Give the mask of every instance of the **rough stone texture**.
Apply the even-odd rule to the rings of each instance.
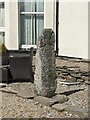
[[[65,95],[57,95],[53,98],[56,100],[60,103],[62,104],[63,103],[68,101],[70,99]]]
[[[60,112],[66,111],[65,110],[65,106],[59,103],[58,104],[52,105],[52,108]]]
[[[82,62],[83,61],[79,62],[77,60],[77,65],[76,67],[76,63],[70,62],[69,58],[67,63],[65,61],[64,64],[62,64],[62,61],[59,66],[56,67],[57,74],[57,78],[61,79],[60,82],[62,84],[71,85],[76,84],[80,84],[78,83],[82,84],[85,83],[89,85],[90,84],[89,80],[90,82],[89,78],[90,74],[90,71],[88,67],[88,63]],[[86,70],[84,70],[85,68],[83,70],[83,66],[87,67],[86,68]],[[68,61],[70,64],[68,65]],[[64,61],[66,60],[62,60]],[[81,67],[80,65],[81,63]]]
[[[6,84],[2,83],[0,83],[0,88],[5,87],[6,87]]]
[[[68,106],[68,104],[65,108],[65,110],[73,114],[75,114],[79,116],[80,117],[88,117],[88,111],[83,108],[79,108],[79,106]]]
[[[26,90],[18,92],[18,94],[17,95],[23,98],[32,99],[35,97],[34,91],[33,93],[32,90],[28,89],[29,90]]]
[[[17,91],[16,91],[9,87],[5,87],[7,88],[0,88],[0,91],[9,93],[16,94],[17,94]]]
[[[85,83],[88,85],[90,85],[90,80],[86,80]]]
[[[34,89],[34,85],[32,83],[23,83],[22,85],[18,84],[18,86],[19,87],[14,87],[17,86],[17,84],[14,84],[13,89],[16,90],[17,90],[17,96],[24,98],[31,99],[33,99],[35,96]],[[28,84],[28,86],[26,85]]]
[[[53,105],[59,102],[55,99],[45,97],[41,96],[36,96],[34,99],[34,100],[43,105],[51,107]]]
[[[50,97],[54,95],[56,88],[56,80],[55,82],[56,76],[55,60],[54,43],[55,45],[55,36],[54,32],[50,29],[44,29],[40,37],[39,38],[37,46],[36,58],[35,65],[35,73],[34,80],[35,88],[35,92],[39,95],[47,97]]]

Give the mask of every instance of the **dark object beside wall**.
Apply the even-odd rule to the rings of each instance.
[[[29,51],[24,50],[20,50],[10,51],[9,63],[10,65],[10,70],[12,77],[12,82],[24,82],[28,81],[33,82],[34,80],[32,66],[33,51],[32,47]]]
[[[1,67],[0,70],[0,83],[7,83],[8,81],[8,76],[9,78],[8,73],[9,75],[8,71],[9,72],[7,67]]]
[[[9,51],[5,52],[7,53],[2,53],[0,56],[0,64],[3,65],[8,65],[9,63]]]

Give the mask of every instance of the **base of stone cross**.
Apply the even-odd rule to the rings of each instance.
[[[44,90],[44,87],[41,91],[39,88],[36,88],[36,85],[34,91],[37,96],[41,96],[51,98],[49,97],[55,96],[55,93],[56,89],[55,91],[56,87],[57,86],[54,86],[51,88],[50,89],[46,88]]]
[[[40,96],[38,96],[34,97],[34,100],[39,103],[46,106],[50,107],[55,104],[60,103],[61,104],[68,101],[70,99],[66,96],[64,95],[56,95],[55,97],[51,98]]]

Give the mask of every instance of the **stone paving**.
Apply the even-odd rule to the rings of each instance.
[[[72,59],[66,58],[68,59],[62,58],[62,61],[65,62],[65,64],[63,63],[62,65],[62,62],[56,67],[57,73],[57,77],[62,80],[60,81],[64,83],[65,82],[68,84],[81,83],[85,82],[86,84],[90,84],[90,75],[89,62],[83,61],[83,59],[76,59],[78,60],[74,59]],[[57,61],[58,63],[58,59],[59,59],[58,57]],[[67,64],[66,62],[67,60]]]

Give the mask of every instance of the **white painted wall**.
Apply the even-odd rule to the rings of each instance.
[[[66,0],[61,0],[61,2],[59,2],[59,8],[60,6],[59,11],[59,55],[74,57],[85,58],[87,59],[88,57],[88,0],[85,1],[81,0],[80,1],[70,0],[64,1]]]
[[[11,0],[13,1],[9,0],[11,1],[7,0],[5,2],[5,44],[8,49],[18,49],[19,47],[18,32],[18,2],[17,1],[19,0],[13,0],[15,1]]]
[[[54,5],[53,7],[54,1],[52,0],[44,0],[45,4],[44,2],[44,28],[49,28],[53,29],[53,23],[54,15],[53,17],[54,12],[53,14]]]

